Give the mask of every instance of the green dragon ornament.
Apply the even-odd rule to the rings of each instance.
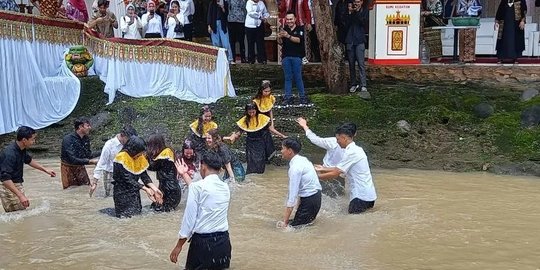
[[[94,61],[92,55],[88,52],[87,48],[81,45],[77,45],[70,48],[68,54],[64,57],[68,68],[78,77],[85,77],[88,75],[88,71],[93,64]]]

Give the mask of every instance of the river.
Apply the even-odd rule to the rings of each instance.
[[[287,188],[286,167],[269,167],[265,175],[249,175],[247,183],[231,186],[232,197],[229,214],[230,232],[233,249],[231,269],[490,269],[540,269],[540,206],[539,201],[540,179],[533,177],[500,176],[484,173],[457,173],[411,170],[374,170],[374,178],[379,197],[373,210],[363,215],[346,215],[348,196],[334,199],[324,195],[322,208],[314,225],[304,229],[283,231],[275,227],[283,212]],[[116,219],[99,211],[113,206],[112,198],[104,198],[101,184],[96,197],[90,198],[85,187],[62,190],[59,176],[51,178],[28,167],[25,171],[25,188],[31,203],[30,209],[15,213],[5,213],[0,209],[0,269],[179,269],[168,260],[170,251],[175,244],[185,202],[184,197],[178,211],[164,214],[154,214],[146,207],[143,215],[129,219]],[[40,162],[59,171],[58,160],[47,159]],[[180,255],[180,265],[185,263],[187,245]],[[143,205],[149,205],[149,199],[143,198]]]

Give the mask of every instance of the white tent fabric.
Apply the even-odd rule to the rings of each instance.
[[[160,63],[142,63],[131,61],[124,61],[117,59],[95,57],[95,63],[93,69],[95,74],[99,75],[101,80],[106,83],[105,91],[109,96],[109,104],[113,102],[116,94],[117,90],[126,95],[134,97],[160,96],[167,95],[173,96],[183,100],[194,101],[200,103],[212,103],[225,96],[235,96],[235,91],[231,80],[228,60],[224,49],[219,49],[215,71],[210,72],[183,67]]]
[[[0,97],[0,134],[8,133],[16,130],[19,126],[24,125],[39,129],[60,121],[71,113],[77,103],[80,92],[80,81],[69,70],[62,59],[67,46],[35,41],[34,42],[1,38],[0,43]]]

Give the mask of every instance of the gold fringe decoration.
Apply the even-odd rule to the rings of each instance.
[[[11,38],[11,39],[33,41],[32,32],[32,24],[30,23],[13,21],[4,19],[0,19],[0,37]]]
[[[82,29],[64,28],[52,26],[43,25],[39,24],[34,24],[34,36],[35,40],[40,41],[45,41],[50,43],[61,44],[82,44],[83,40],[83,36]]]
[[[156,62],[181,66],[208,72],[214,72],[216,68],[217,56],[207,53],[192,51],[187,49],[171,47],[164,45],[150,46],[126,44],[101,39],[85,33],[85,37],[83,45],[87,47],[92,54],[107,58],[113,58],[125,61],[134,61],[146,63]],[[175,40],[165,39],[160,39],[172,42],[181,42]],[[209,46],[198,44],[196,46],[206,47],[216,49]]]

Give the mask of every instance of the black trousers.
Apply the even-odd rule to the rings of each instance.
[[[145,38],[161,38],[161,34],[159,33],[146,33],[144,37]]]
[[[295,214],[295,217],[289,225],[294,226],[305,225],[313,222],[315,219],[319,211],[321,206],[322,197],[322,193],[320,190],[314,194],[308,197],[300,197],[300,204]]]
[[[190,241],[190,246],[188,251],[185,269],[188,270],[217,270],[226,269],[230,267],[231,253],[232,249],[228,231],[220,232],[204,234],[194,233]]]
[[[248,44],[248,63],[255,63],[255,45],[257,49],[257,60],[259,63],[263,63],[267,60],[264,42],[264,26],[262,23],[259,27],[255,28],[245,28]]]
[[[191,23],[187,24],[184,24],[184,28],[183,29],[184,33],[184,37],[183,40],[190,41],[192,41],[194,31],[193,24]]]
[[[350,214],[359,214],[368,210],[369,209],[374,207],[374,205],[375,201],[364,201],[358,198],[354,198],[351,202],[350,200],[348,212]]]
[[[228,25],[229,34],[229,38],[231,49],[233,53],[233,57],[235,58],[236,54],[236,43],[238,42],[240,45],[240,53],[241,59],[245,59],[246,58],[245,49],[245,28],[244,23],[233,22],[229,22]]]

